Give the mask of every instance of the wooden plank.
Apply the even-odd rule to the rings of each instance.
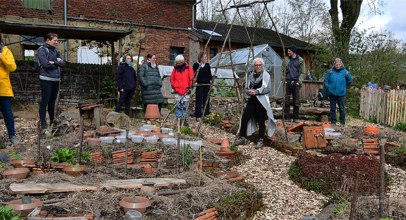
[[[51,184],[47,183],[36,183],[32,182],[20,183],[14,183],[10,185],[10,191],[14,194],[42,194],[47,193],[68,192],[77,191],[90,190],[94,191],[96,190],[100,190],[104,188],[109,190],[113,189],[124,188],[140,188],[144,182],[155,182],[157,186],[168,186],[172,184],[186,184],[186,181],[182,179],[170,178],[147,178],[145,179],[139,179],[117,180],[107,180],[99,184],[93,186],[87,185],[77,185],[69,183],[55,183]]]

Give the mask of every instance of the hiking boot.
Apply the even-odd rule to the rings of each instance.
[[[195,121],[200,122],[201,120],[201,118],[199,117],[195,119],[197,120]]]
[[[263,147],[264,144],[263,139],[264,138],[260,138],[258,141],[256,146],[255,149],[259,149]]]
[[[187,119],[185,120],[183,125],[187,127],[189,127],[189,125],[187,121]]]
[[[41,124],[41,129],[44,130],[48,129],[48,125],[46,121],[42,121]]]
[[[237,146],[240,145],[244,145],[246,141],[245,137],[240,136],[234,143],[233,145]]]
[[[9,140],[11,143],[15,145],[20,144],[20,142],[14,137],[10,137]]]
[[[293,123],[299,123],[299,120],[297,119],[293,119]]]

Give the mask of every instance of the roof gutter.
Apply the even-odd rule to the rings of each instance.
[[[203,1],[201,0],[199,1],[194,4],[193,3],[192,10],[192,28],[195,29],[196,29],[195,26],[195,6],[201,3]]]

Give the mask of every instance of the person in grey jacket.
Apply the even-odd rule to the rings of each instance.
[[[147,59],[144,63],[139,70],[139,77],[142,93],[142,97],[143,103],[147,105],[150,104],[158,104],[159,110],[161,112],[162,105],[164,101],[164,98],[161,90],[162,86],[162,81],[158,66],[156,63],[156,58],[155,54],[148,54]]]
[[[263,141],[265,134],[266,129],[265,124],[266,116],[268,116],[268,136],[273,136],[276,128],[276,124],[274,118],[269,99],[269,94],[271,90],[270,86],[271,86],[270,76],[264,69],[264,62],[262,58],[255,58],[254,61],[254,66],[255,70],[251,72],[247,79],[246,87],[245,90],[248,97],[247,103],[242,116],[241,123],[241,128],[238,140],[233,145],[240,145],[245,144],[245,137],[253,134],[257,129],[257,122],[259,127],[259,139],[255,148],[258,149],[263,147]]]
[[[46,112],[47,106],[50,120],[50,124],[52,124],[55,116],[54,115],[55,103],[59,90],[59,86],[60,76],[59,67],[66,67],[66,62],[62,58],[59,53],[56,49],[58,42],[58,35],[54,33],[48,33],[45,37],[46,42],[38,50],[38,58],[40,65],[40,75],[41,95],[42,97],[39,112],[41,123],[41,129],[47,129],[48,125],[46,121]]]

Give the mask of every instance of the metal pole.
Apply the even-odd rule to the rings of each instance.
[[[64,25],[67,25],[67,0],[64,0]],[[67,45],[67,41],[69,40],[65,39],[64,48],[65,46],[65,61],[68,61],[68,56]]]
[[[125,144],[126,148],[125,159],[125,175],[127,175],[127,171],[128,157],[128,143],[127,145],[129,130],[129,121],[127,121],[126,126],[126,140]]]
[[[356,203],[357,195],[358,186],[359,176],[360,171],[357,171],[356,174],[356,179],[353,193],[351,205],[350,216],[349,220],[353,220],[354,218],[354,211]]]
[[[81,160],[83,145],[84,128],[84,115],[82,115],[81,118],[81,137],[80,144],[79,159],[79,164],[81,164]]]
[[[384,208],[385,190],[385,152],[384,145],[381,145],[380,148],[380,179],[379,198],[379,216],[380,218],[384,218]]]

